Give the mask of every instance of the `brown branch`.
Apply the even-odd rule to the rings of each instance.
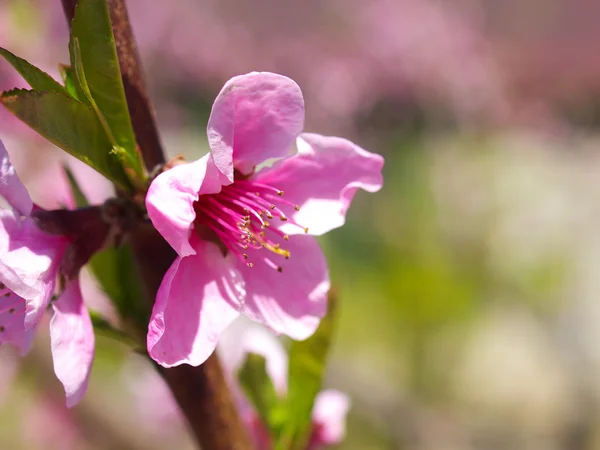
[[[253,448],[250,438],[239,417],[217,356],[213,355],[200,367],[183,366],[167,369],[157,366],[172,391],[198,442],[204,450],[249,450]],[[143,81],[141,67],[126,9],[125,0],[107,0],[109,7],[125,91],[134,130],[146,167],[150,172],[157,164],[163,164],[165,160],[160,143],[149,100]],[[175,258],[174,252],[155,229],[147,222],[141,222],[131,234],[133,249],[150,304],[152,304],[165,272]],[[77,0],[61,0],[68,22],[72,20]],[[147,329],[139,330],[144,334]]]

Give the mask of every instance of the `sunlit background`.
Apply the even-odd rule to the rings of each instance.
[[[600,45],[600,3],[582,0],[328,0],[173,0],[167,1],[127,0],[164,142],[171,156],[182,154],[192,160],[207,152],[205,129],[212,101],[227,78],[254,70],[277,72],[295,79],[305,93],[308,131],[349,137],[368,150],[385,155],[384,188],[377,194],[358,193],[345,226],[322,239],[342,308],[326,384],[349,393],[352,402],[343,449],[480,450],[512,449],[567,450],[600,449]],[[22,361],[3,348],[0,366],[0,449],[132,449],[193,448],[176,410],[164,402],[161,381],[144,360],[108,338],[97,337],[97,356],[88,394],[79,407],[65,411],[62,388],[52,373],[48,337],[40,332],[35,349]],[[58,77],[57,63],[68,63],[66,26],[59,0],[0,0],[0,44]],[[0,133],[18,170],[40,205],[54,208],[69,201],[60,166],[66,157],[0,110]],[[72,164],[90,198],[102,200],[108,186],[77,164]],[[0,88],[26,87],[12,69],[0,60]],[[114,314],[90,282],[86,299],[95,309]]]

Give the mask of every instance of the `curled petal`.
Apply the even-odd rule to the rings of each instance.
[[[313,433],[311,437],[311,441],[312,447],[318,448],[321,446],[326,446],[335,445],[341,442],[345,434],[345,426],[346,418],[350,405],[350,401],[347,395],[336,390],[326,390],[319,393],[316,398],[312,413],[313,427]]]
[[[31,213],[33,205],[31,199],[27,190],[19,178],[14,168],[9,159],[8,152],[0,140],[0,196],[4,197],[9,204],[22,216],[27,216]]]
[[[177,165],[156,177],[151,184],[146,197],[146,205],[149,216],[154,226],[181,257],[191,255],[195,253],[189,242],[192,228],[195,217],[194,204],[200,194],[219,193],[222,184],[221,180],[226,181],[216,168],[211,155],[207,154],[195,162]]]
[[[256,251],[252,257],[253,267],[248,267],[243,263],[237,262],[246,282],[246,300],[241,310],[254,320],[264,324],[276,333],[282,333],[298,340],[306,339],[314,333],[327,310],[327,294],[330,288],[329,274],[325,258],[316,240],[310,236],[295,236],[288,241],[281,240],[280,245],[291,253],[290,259],[285,259],[281,256],[264,250]],[[281,272],[276,268],[281,266]]]
[[[224,258],[218,246],[211,242],[192,239],[195,255],[184,257],[178,257],[164,276],[152,311],[147,340],[148,352],[155,361],[165,367],[173,367],[184,363],[196,366],[202,364],[214,351],[221,333],[239,314],[239,300],[245,296],[243,280],[228,258]]]
[[[234,168],[245,174],[251,173],[255,166],[269,159],[287,156],[295,139],[304,127],[304,100],[299,86],[292,80],[284,76],[267,72],[254,72],[235,77],[227,82],[216,99],[209,119],[207,131],[209,142],[217,167],[232,182]]]
[[[59,261],[68,242],[62,236],[56,236],[45,233],[39,229],[32,219],[28,218],[21,220],[5,210],[0,210],[0,281],[26,301],[25,326],[29,328],[39,321],[49,303],[54,290]]]
[[[298,154],[276,163],[270,168],[262,170],[255,175],[255,179],[284,191],[284,199],[299,206],[299,212],[291,206],[281,208],[286,214],[303,227],[307,227],[310,235],[321,235],[344,224],[346,213],[357,189],[361,188],[369,192],[376,192],[381,188],[383,181],[381,172],[384,162],[383,157],[370,153],[346,139],[304,133],[298,139]],[[303,229],[288,223],[282,223],[280,229],[289,235],[303,233]]]
[[[66,289],[53,305],[54,313],[50,323],[50,335],[53,361],[56,375],[63,385],[66,393],[66,404],[68,408],[75,406],[82,398],[86,391],[94,357],[95,346],[94,331],[89,314],[83,302],[78,279],[67,285]]]

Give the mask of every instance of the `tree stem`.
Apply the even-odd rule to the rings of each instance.
[[[194,367],[185,365],[168,369],[155,365],[167,383],[187,420],[198,443],[204,450],[249,450],[253,448],[247,432],[240,420],[217,355],[213,354],[202,366]],[[106,0],[109,8],[126,97],[134,131],[147,170],[151,171],[158,165],[164,164],[165,160],[151,106],[143,79],[141,65],[126,8],[125,0]],[[149,300],[149,305],[153,303],[164,274],[176,256],[174,252],[158,232],[147,222],[141,222],[131,234],[132,246]],[[77,0],[61,0],[68,23],[72,21]]]

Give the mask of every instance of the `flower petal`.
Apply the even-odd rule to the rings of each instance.
[[[6,343],[11,344],[18,348],[22,356],[28,353],[31,347],[35,330],[35,327],[26,329],[24,324],[26,304],[25,300],[4,286],[0,286],[0,344]]]
[[[9,204],[21,215],[28,216],[31,212],[33,205],[29,193],[19,178],[13,166],[10,161],[8,153],[0,140],[0,196],[4,197]]]
[[[214,102],[208,124],[207,131],[209,142],[217,167],[232,182],[234,168],[245,174],[251,173],[255,166],[269,159],[284,157],[290,153],[291,145],[304,127],[304,100],[299,86],[292,80],[284,76],[267,72],[253,72],[248,74],[235,77],[227,82]]]
[[[4,284],[18,295],[24,298],[27,304],[25,323],[27,329],[39,321],[45,310],[54,291],[56,276],[60,259],[68,243],[63,237],[47,234],[39,229],[32,219],[28,218],[22,220],[14,216],[10,211],[0,210],[0,282]]]
[[[243,262],[237,262],[246,283],[247,298],[241,310],[254,320],[264,324],[275,332],[285,334],[297,340],[305,339],[313,334],[327,310],[327,295],[330,285],[327,263],[317,241],[312,236],[294,236],[288,242],[281,240],[280,245],[291,252],[291,258],[286,260],[264,249],[253,252],[252,258],[263,258],[261,259],[252,259],[253,267],[247,267]],[[277,265],[282,267],[281,274],[277,269]]]
[[[304,133],[298,139],[299,153],[257,173],[254,179],[284,191],[283,198],[301,208],[297,212],[290,206],[281,208],[286,214],[303,227],[307,227],[310,235],[321,235],[344,224],[346,213],[357,189],[361,188],[369,192],[376,192],[381,188],[383,181],[381,173],[384,161],[380,155],[370,153],[346,139]],[[305,232],[301,228],[288,223],[281,224],[280,229],[290,235]]]
[[[54,314],[50,322],[50,333],[52,353],[55,373],[63,385],[66,393],[66,405],[69,409],[79,403],[86,391],[94,357],[95,347],[94,331],[88,311],[83,302],[78,279],[68,284],[64,292],[53,304]]]
[[[222,175],[216,168],[212,157],[210,153],[195,162],[177,165],[156,177],[151,184],[146,197],[146,205],[149,216],[154,226],[181,257],[191,255],[195,253],[189,242],[190,234],[196,214],[193,206],[199,195],[219,192],[222,184],[226,181]]]
[[[239,314],[239,300],[245,296],[243,280],[228,258],[224,257],[218,246],[212,242],[202,241],[196,238],[191,241],[196,254],[185,257],[178,257],[166,273],[159,289],[152,313],[147,340],[148,352],[153,359],[164,367],[173,367],[184,363],[196,366],[202,364],[214,351],[221,333]]]
[[[316,398],[312,413],[313,427],[313,434],[310,440],[311,445],[317,448],[324,446],[335,445],[341,442],[345,434],[345,424],[346,418],[350,405],[350,401],[347,395],[337,390],[326,390],[319,393]]]

